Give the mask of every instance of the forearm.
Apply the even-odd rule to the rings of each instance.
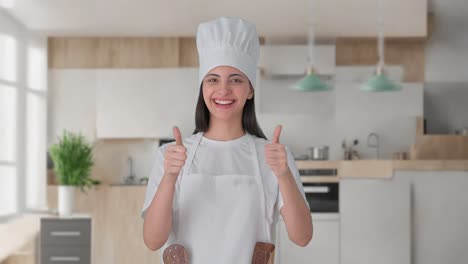
[[[310,241],[312,237],[313,229],[311,215],[310,211],[297,186],[291,171],[283,176],[279,177],[279,187],[283,200],[284,204],[281,210],[281,214],[285,222],[289,237],[295,244],[302,246],[306,246]]]
[[[175,188],[175,181],[165,175],[164,175],[158,187],[156,194],[146,212],[145,219],[144,217],[143,233],[144,241],[148,248],[152,250],[156,250],[162,247],[168,238],[172,227],[172,211]]]

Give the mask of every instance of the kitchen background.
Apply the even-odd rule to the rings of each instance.
[[[391,158],[394,152],[409,151],[410,146],[415,143],[416,116],[424,116],[427,121],[427,134],[453,134],[468,125],[467,107],[464,101],[468,90],[468,77],[464,74],[466,53],[467,34],[463,32],[466,22],[456,14],[466,9],[463,4],[454,1],[445,3],[434,2],[428,8],[437,9],[437,17],[434,21],[434,30],[422,49],[424,56],[410,66],[402,65],[392,66],[388,69],[394,79],[403,81],[403,92],[387,94],[359,92],[359,85],[369,77],[375,67],[368,65],[335,65],[336,55],[345,44],[335,43],[317,46],[318,68],[334,76],[334,90],[326,93],[299,93],[286,89],[300,79],[305,67],[305,56],[300,57],[293,49],[289,54],[290,67],[274,68],[277,63],[285,64],[284,58],[264,59],[269,51],[267,45],[307,45],[302,38],[265,38],[261,63],[267,72],[271,67],[275,74],[284,74],[286,78],[265,77],[260,80],[256,93],[258,119],[266,135],[270,137],[276,124],[282,124],[284,128],[282,139],[292,150],[296,156],[307,153],[307,147],[325,145],[330,147],[330,159],[343,159],[342,140],[359,139],[356,149],[364,159],[376,158],[375,149],[367,147],[367,138],[370,132],[378,133],[380,141],[380,158]],[[135,107],[129,101],[111,106],[106,105],[105,98],[99,97],[99,88],[107,90],[101,82],[112,80],[108,87],[113,87],[127,76],[128,86],[121,85],[122,91],[138,84],[163,90],[153,99],[155,104],[161,104],[160,109],[166,109],[171,94],[177,94],[176,90],[187,95],[177,106],[170,102],[170,106],[177,109],[177,116],[172,116],[169,110],[158,116],[154,115],[142,120],[154,123],[153,139],[102,140],[96,153],[97,163],[95,176],[110,182],[120,180],[128,171],[128,157],[132,156],[137,177],[148,176],[154,152],[148,156],[157,144],[157,137],[171,137],[171,125],[179,125],[184,136],[190,135],[193,129],[194,110],[197,96],[196,77],[196,68],[171,71],[179,78],[185,78],[185,82],[180,81],[180,88],[173,83],[163,83],[155,76],[159,73],[165,76],[164,70],[132,69],[104,70],[100,69],[63,69],[71,66],[59,67],[49,70],[47,141],[49,146],[62,129],[80,131],[91,140],[99,139],[99,111],[110,111],[114,113],[102,113],[103,117],[111,120],[101,125],[104,129],[117,123],[126,126],[138,126],[138,120],[115,119],[125,112],[129,113]],[[114,131],[102,137],[118,138],[141,137],[138,131],[127,133]],[[410,69],[419,66],[424,69],[423,78],[404,75],[404,66]],[[302,51],[307,54],[306,46],[302,46]],[[141,115],[141,109],[133,113]],[[165,91],[169,86],[172,91]],[[428,10],[435,14],[436,10]],[[132,127],[126,127],[130,132]],[[108,73],[106,81],[104,75]]]
[[[383,263],[464,263],[468,257],[464,249],[468,246],[468,237],[461,224],[468,221],[464,190],[467,182],[465,161],[468,157],[468,139],[454,135],[468,133],[468,47],[468,3],[463,0],[443,0],[387,1],[386,26],[385,56],[387,76],[403,85],[403,91],[391,93],[371,93],[360,91],[359,86],[373,74],[377,60],[375,1],[359,0],[342,3],[344,12],[332,8],[334,1],[317,1],[317,16],[316,65],[320,73],[332,79],[333,91],[303,94],[289,88],[303,76],[306,67],[307,45],[305,18],[306,1],[298,1],[276,6],[261,16],[256,12],[270,3],[266,1],[254,1],[242,16],[256,22],[261,38],[261,56],[255,97],[257,116],[264,133],[270,138],[277,123],[283,125],[281,141],[291,148],[298,160],[313,146],[329,146],[329,167],[344,161],[342,142],[349,144],[356,139],[360,142],[355,148],[363,162],[380,159],[382,163],[360,163],[372,170],[394,159],[395,153],[406,152],[412,160],[432,160],[441,166],[437,171],[413,172],[410,165],[393,174],[394,180],[376,183],[364,178],[358,187],[346,179],[340,180],[340,188],[354,194],[340,202],[340,214],[338,218],[317,214],[317,242],[327,235],[341,241],[313,245],[315,250],[330,255],[322,263],[357,263],[371,263],[377,259]],[[56,208],[57,198],[56,183],[51,165],[47,160],[47,151],[64,129],[82,133],[94,146],[94,164],[91,177],[103,181],[96,190],[77,198],[76,211],[93,215],[93,259],[94,263],[131,263],[137,255],[144,264],[158,260],[144,246],[140,238],[141,224],[139,217],[145,186],[127,186],[123,184],[132,174],[137,182],[149,175],[160,140],[172,138],[172,125],[178,125],[184,137],[189,136],[194,128],[194,112],[197,95],[197,57],[194,38],[197,23],[221,15],[238,15],[225,10],[236,9],[231,3],[224,2],[213,5],[209,15],[202,13],[202,2],[169,4],[141,2],[156,13],[150,16],[125,1],[44,2],[4,0],[0,2],[0,122],[0,175],[0,264],[35,263],[5,258],[12,247],[3,242],[2,237],[20,237],[19,233],[1,233],[15,229],[1,224],[11,212],[40,211]],[[304,252],[288,244],[288,250],[296,259],[278,255],[274,260],[279,263],[308,263]],[[168,19],[163,13],[179,14],[184,8],[201,11],[166,23],[153,23],[153,18]],[[371,233],[376,235],[363,242],[357,238],[353,247],[347,246],[350,238]],[[378,135],[378,150],[367,142],[372,132]],[[384,225],[396,236],[380,236]],[[445,160],[453,160],[461,169],[450,169]],[[148,15],[137,19],[132,13],[138,10]],[[106,16],[98,14],[112,5]],[[380,215],[378,226],[370,220]],[[130,226],[121,232],[112,232],[123,226]],[[366,223],[374,229],[366,234]],[[371,242],[383,246],[375,250]],[[130,246],[134,254],[124,254]],[[333,226],[339,218],[340,229]],[[411,218],[411,225],[402,220]],[[396,254],[387,248],[399,250]],[[369,173],[362,168],[359,173]]]

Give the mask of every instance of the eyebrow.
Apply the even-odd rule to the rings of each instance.
[[[230,73],[229,78],[235,76],[239,76],[245,78],[245,77],[240,74],[239,74],[233,73],[235,74],[231,74]],[[210,74],[209,74],[205,77],[211,76],[220,77],[220,75],[212,73]]]

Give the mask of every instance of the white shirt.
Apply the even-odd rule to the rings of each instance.
[[[209,139],[203,136],[201,140],[193,160],[190,173],[197,173],[207,175],[236,174],[250,175],[254,169],[252,161],[247,159],[252,155],[252,150],[249,146],[248,141],[248,133],[243,136],[234,140],[224,141],[218,141]],[[264,146],[270,141],[255,137],[255,144],[260,165],[260,170],[264,179],[263,182],[267,198],[266,206],[268,211],[271,242],[275,244],[275,226],[279,217],[279,212],[284,203],[283,199],[278,187],[277,178],[266,163],[264,159]],[[147,188],[145,203],[142,209],[143,218],[146,210],[151,203],[163,175],[164,159],[164,152],[168,145],[173,143],[162,145],[158,150]],[[294,159],[288,147],[286,147],[288,159],[288,164],[294,176],[297,185],[304,199],[305,197],[299,173],[295,164]],[[194,135],[184,139],[184,146],[189,150],[194,141]],[[177,192],[175,193],[173,208],[177,208]],[[266,221],[264,219],[256,220],[259,221]]]

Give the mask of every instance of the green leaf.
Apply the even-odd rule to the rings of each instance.
[[[79,133],[77,134],[64,130],[61,138],[58,138],[58,143],[52,145],[49,150],[50,155],[54,165],[54,170],[58,178],[59,185],[70,185],[80,187],[81,191],[85,191],[85,187],[89,187],[100,184],[100,181],[89,178],[93,164],[94,166],[92,151],[92,145],[85,141],[85,137]]]

